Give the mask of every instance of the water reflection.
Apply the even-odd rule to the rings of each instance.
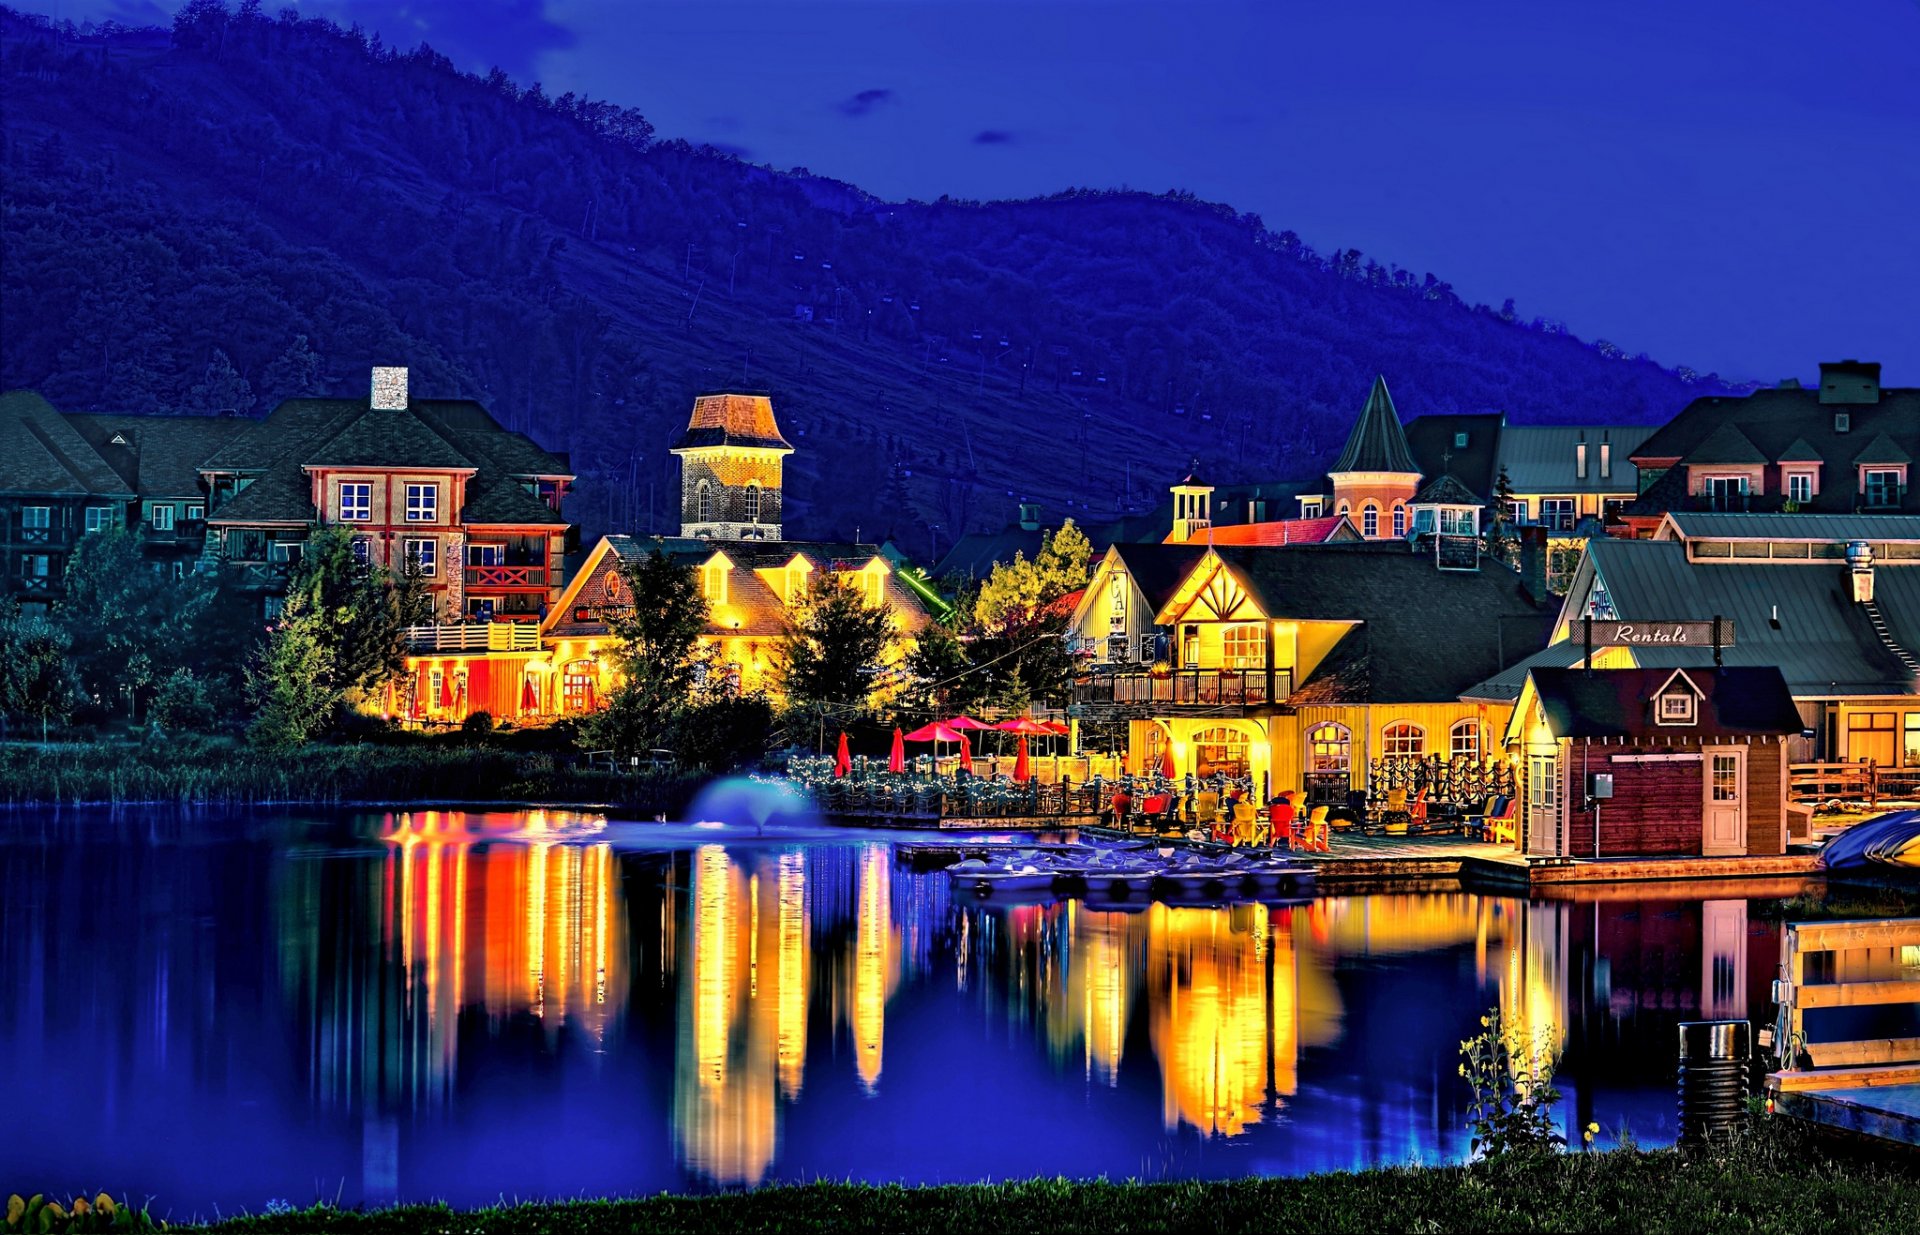
[[[0,841],[0,1057],[26,1108],[63,1112],[49,1132],[0,1127],[0,1159],[36,1178],[105,1172],[188,1207],[324,1194],[344,1201],[654,1189],[828,1176],[923,1180],[1040,1173],[1209,1175],[1299,1171],[1461,1156],[1465,1148],[1455,1049],[1488,1005],[1564,1051],[1565,1124],[1628,1122],[1647,1143],[1670,1135],[1672,1025],[1686,1018],[1764,1013],[1778,935],[1742,895],[1589,888],[1578,901],[1534,901],[1459,892],[1333,897],[1291,904],[1104,909],[1077,902],[1003,906],[953,898],[947,879],[898,866],[885,839],[708,832],[698,841],[569,812],[419,812],[337,819],[90,823]]]

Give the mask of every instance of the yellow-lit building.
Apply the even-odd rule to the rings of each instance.
[[[1488,558],[1467,569],[1442,569],[1431,550],[1392,541],[1281,547],[1217,546],[1205,549],[1162,597],[1141,587],[1167,588],[1130,547],[1109,552],[1072,619],[1082,636],[1153,598],[1152,635],[1129,628],[1092,646],[1091,666],[1075,683],[1075,701],[1087,718],[1129,721],[1128,768],[1140,772],[1159,766],[1168,750],[1176,772],[1252,777],[1257,790],[1306,789],[1310,798],[1342,800],[1348,789],[1366,786],[1370,762],[1387,756],[1483,759],[1492,754],[1510,709],[1494,703],[1461,700],[1461,691],[1542,646],[1550,613],[1522,584],[1520,574]],[[1155,647],[1143,657],[1139,642],[1150,637]]]

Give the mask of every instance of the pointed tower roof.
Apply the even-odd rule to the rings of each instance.
[[[1376,376],[1370,395],[1337,461],[1330,470],[1330,474],[1354,472],[1380,472],[1419,475],[1421,470],[1412,457],[1401,421],[1391,399],[1383,376]]]
[[[721,446],[761,448],[791,453],[793,448],[783,437],[775,419],[770,400],[767,396],[724,393],[698,396],[687,428],[670,449],[675,453],[692,449]]]

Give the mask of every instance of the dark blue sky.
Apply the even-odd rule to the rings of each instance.
[[[403,45],[425,38],[467,68],[499,63],[517,77],[641,107],[663,134],[735,148],[753,160],[838,177],[886,197],[1009,197],[1084,185],[1187,189],[1294,230],[1322,251],[1345,247],[1451,281],[1465,297],[1564,321],[1581,336],[1743,378],[1811,377],[1818,360],[1851,356],[1885,361],[1889,383],[1920,381],[1920,0],[1617,0],[1604,4],[1533,0],[1189,0],[1154,4],[1087,0],[498,0],[303,0],[302,10],[360,23]],[[74,18],[152,10],[152,0],[59,0]]]

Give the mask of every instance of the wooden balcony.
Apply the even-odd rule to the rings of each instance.
[[[1148,671],[1096,672],[1073,683],[1073,702],[1085,709],[1145,715],[1171,712],[1218,713],[1264,707],[1285,700],[1293,691],[1291,669],[1273,669],[1271,693],[1266,668],[1238,670],[1218,669],[1176,669],[1159,675]]]
[[[545,565],[470,565],[465,568],[465,585],[468,590],[545,590],[548,585],[548,573]]]
[[[541,645],[538,626],[531,623],[497,621],[493,622],[408,627],[405,633],[409,649],[416,653],[455,653],[537,651]]]

